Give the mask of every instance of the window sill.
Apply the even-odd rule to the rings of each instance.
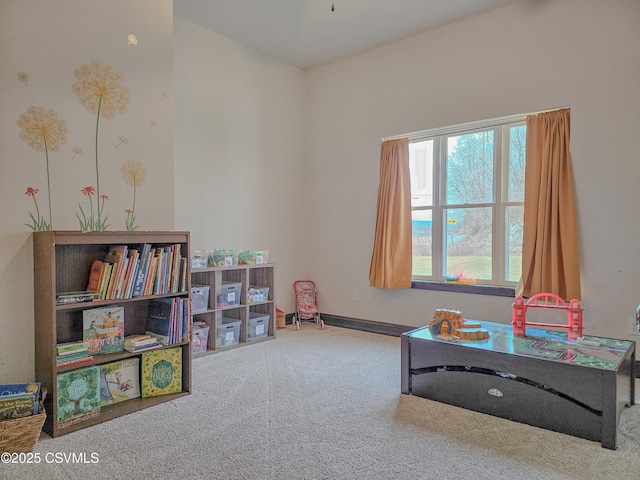
[[[445,283],[428,281],[421,281],[413,280],[411,288],[416,289],[440,291],[469,294],[496,296],[515,298],[515,287],[502,287],[486,285],[466,285]]]

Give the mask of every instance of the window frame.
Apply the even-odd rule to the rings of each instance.
[[[417,210],[431,210],[432,245],[431,254],[432,266],[430,275],[417,275],[412,272],[412,284],[433,282],[441,284],[445,283],[444,275],[446,260],[446,230],[444,212],[449,209],[460,208],[491,208],[492,216],[492,239],[491,252],[492,258],[491,279],[475,279],[478,287],[507,287],[510,291],[518,282],[509,279],[507,270],[509,263],[507,257],[509,245],[507,213],[510,207],[524,207],[524,198],[518,201],[509,199],[510,151],[510,139],[509,132],[511,128],[525,126],[527,113],[417,132],[406,135],[411,143],[433,140],[432,202],[430,206],[411,206],[412,213]],[[486,203],[460,204],[446,204],[446,164],[448,156],[447,143],[449,138],[483,131],[493,131],[493,173],[492,202]]]

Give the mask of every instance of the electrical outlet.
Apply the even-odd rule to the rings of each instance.
[[[636,317],[628,317],[629,327],[629,333],[633,335],[640,335],[640,325]]]
[[[359,300],[359,291],[356,289],[354,289],[352,293],[352,300],[356,302],[360,301]],[[639,333],[640,335],[640,332]]]

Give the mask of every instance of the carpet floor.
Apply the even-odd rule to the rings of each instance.
[[[39,464],[0,465],[0,478],[9,480],[34,479],[256,479],[426,479],[591,480],[640,478],[640,404],[624,410],[618,431],[619,447],[616,451],[604,449],[597,443],[400,393],[400,338],[328,326],[322,331],[313,324],[303,323],[299,332],[291,327],[277,331],[277,339],[193,359],[193,394],[57,438],[42,436],[34,451],[42,458]],[[64,455],[81,454],[88,463],[66,462]]]

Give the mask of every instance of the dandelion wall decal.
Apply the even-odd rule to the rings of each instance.
[[[119,142],[116,146],[116,148],[120,146],[122,144],[128,144],[128,138],[125,136],[122,135],[118,137]]]
[[[28,86],[28,82],[29,76],[26,72],[19,72],[17,76],[19,81],[23,82],[26,85],[24,86]]]
[[[72,158],[73,161],[77,155],[82,154],[84,153],[82,149],[81,148],[76,146],[77,147],[72,148],[72,151],[74,154]]]
[[[128,40],[127,45],[129,45],[136,46],[138,43],[138,41],[135,35],[131,34],[129,34],[127,38]]]
[[[106,119],[112,119],[116,113],[123,114],[127,112],[127,105],[130,101],[130,90],[123,85],[124,76],[109,66],[98,60],[94,60],[89,64],[83,64],[73,71],[78,80],[72,87],[73,92],[78,95],[80,103],[91,113],[96,115],[96,139],[95,158],[97,205],[95,222],[92,223],[96,230],[105,230],[108,225],[106,224],[107,216],[103,216],[104,202],[100,195],[100,183],[98,153],[98,137],[100,116]]]
[[[146,179],[147,172],[143,165],[139,162],[130,160],[123,164],[120,171],[122,180],[128,185],[133,187],[133,204],[131,209],[126,209],[125,212],[127,215],[125,222],[126,231],[132,231],[136,229],[135,220],[136,190]]]
[[[68,131],[65,121],[57,117],[57,113],[53,110],[48,110],[42,107],[38,107],[32,106],[27,109],[26,113],[21,114],[17,122],[17,126],[21,129],[20,138],[25,141],[28,145],[36,150],[45,152],[47,179],[49,215],[49,222],[37,223],[41,230],[52,230],[52,225],[49,156],[49,151],[58,151],[60,144],[66,143],[67,139],[66,135]]]

